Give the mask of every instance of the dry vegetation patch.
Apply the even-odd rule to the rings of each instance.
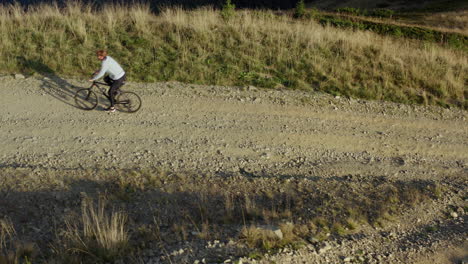
[[[358,176],[349,176],[326,179],[277,176],[246,177],[241,175],[211,176],[189,172],[175,173],[156,170],[136,171],[132,170],[90,171],[40,171],[22,170],[2,169],[0,177],[8,176],[10,180],[5,180],[0,193],[4,202],[0,204],[0,211],[9,212],[1,223],[0,235],[2,250],[14,239],[32,238],[41,252],[34,263],[48,260],[71,263],[90,263],[115,261],[121,259],[136,261],[147,249],[156,250],[169,258],[178,258],[166,253],[181,243],[189,243],[195,248],[214,241],[232,241],[229,254],[239,257],[258,252],[275,252],[285,247],[295,248],[320,241],[361,232],[365,229],[399,221],[399,216],[406,210],[437,199],[442,194],[439,185],[430,181],[392,181],[384,177],[363,178]],[[43,181],[49,177],[61,182],[60,187],[55,183],[48,185]],[[15,233],[13,227],[19,225],[23,226]],[[41,243],[45,239],[52,240],[51,244]],[[24,219],[24,213],[34,217]],[[43,220],[50,224],[42,227]]]

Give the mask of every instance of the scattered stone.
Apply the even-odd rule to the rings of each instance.
[[[323,247],[319,249],[319,254],[322,254],[330,250],[331,249],[333,248],[326,242],[325,243]]]
[[[21,74],[16,74],[14,75],[15,79],[25,79],[25,76]]]
[[[450,214],[453,218],[457,218],[458,216],[459,215],[455,212],[451,212],[451,214]]]
[[[313,237],[309,237],[308,240],[309,242],[314,243],[318,243],[321,241],[316,238],[312,236]]]
[[[407,165],[406,164],[406,163],[405,159],[401,157],[397,157],[396,159],[395,157],[395,163],[401,166]]]
[[[351,262],[352,258],[350,257],[346,257],[346,259],[345,257],[343,261],[346,262]]]
[[[280,239],[283,239],[283,234],[281,230],[282,229],[277,229],[273,231],[276,236]]]

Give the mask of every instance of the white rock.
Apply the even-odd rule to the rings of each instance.
[[[351,262],[352,258],[350,257],[346,257],[344,260],[344,262]]]
[[[451,214],[450,214],[453,218],[457,218],[458,216],[459,215],[455,212],[451,212]]]
[[[283,234],[281,230],[282,229],[276,229],[278,230],[274,230],[275,235],[280,239],[283,239]]]
[[[333,248],[327,243],[325,243],[325,246],[321,248],[320,247],[319,254],[320,254],[324,253],[329,250]]]
[[[14,75],[15,79],[25,79],[25,76],[21,74],[16,74]]]

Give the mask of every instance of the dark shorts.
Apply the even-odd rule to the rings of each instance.
[[[115,102],[115,95],[117,94],[118,90],[124,83],[126,79],[126,75],[125,75],[120,78],[121,79],[114,80],[107,76],[104,79],[105,82],[110,85],[109,91],[108,92],[110,99],[111,106],[114,106]]]

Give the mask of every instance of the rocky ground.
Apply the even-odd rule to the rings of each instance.
[[[256,260],[248,257],[230,257],[229,247],[238,242],[222,241],[173,246],[162,256],[144,250],[141,254],[141,262],[146,263],[170,262],[207,263],[211,261],[207,252],[218,250],[227,262],[260,263],[463,263],[468,261],[467,219],[468,151],[468,131],[467,112],[462,110],[378,102],[336,97],[320,93],[310,92],[259,89],[254,87],[231,87],[203,86],[175,83],[159,83],[151,84],[129,83],[123,88],[138,93],[143,99],[143,108],[134,114],[104,112],[106,101],[93,111],[82,111],[75,106],[73,96],[78,87],[90,86],[82,81],[51,76],[36,76],[25,78],[18,75],[0,77],[0,140],[2,144],[0,152],[1,183],[14,189],[15,194],[9,195],[4,187],[2,191],[4,203],[0,202],[0,215],[16,219],[18,209],[5,210],[6,206],[14,207],[13,197],[20,199],[25,196],[20,189],[38,191],[25,179],[36,178],[30,182],[39,183],[44,172],[59,172],[133,169],[137,170],[156,169],[172,172],[191,171],[215,180],[235,177],[240,182],[248,182],[252,179],[263,179],[262,183],[274,188],[288,180],[297,181],[333,182],[348,181],[359,190],[360,183],[370,182],[378,178],[388,182],[430,182],[442,187],[443,191],[439,198],[410,208],[401,213],[397,221],[392,221],[383,227],[368,227],[353,235],[335,237],[322,241],[312,241],[299,249],[285,248]],[[19,171],[27,171],[27,177],[7,178]],[[40,183],[46,186],[49,177]],[[81,187],[74,191],[79,194],[83,191]]]

